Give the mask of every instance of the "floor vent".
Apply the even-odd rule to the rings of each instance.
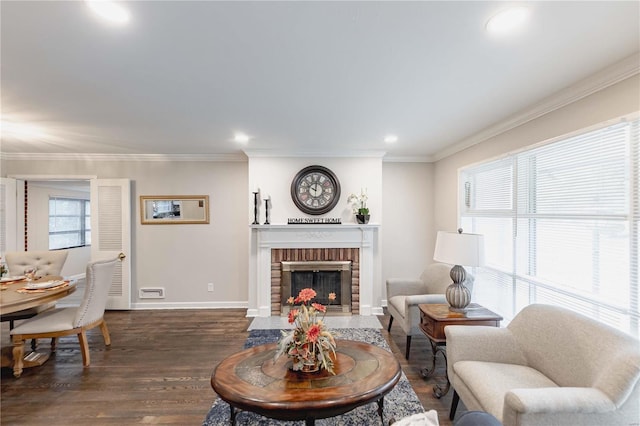
[[[139,298],[142,299],[157,299],[164,298],[164,288],[160,287],[156,288],[152,288],[148,287],[149,288],[143,288],[139,289]]]

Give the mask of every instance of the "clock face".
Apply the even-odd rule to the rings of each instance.
[[[298,172],[292,182],[291,191],[292,200],[300,210],[308,214],[317,215],[327,213],[335,207],[340,197],[340,185],[338,180],[334,173],[325,167],[315,165],[306,167]]]

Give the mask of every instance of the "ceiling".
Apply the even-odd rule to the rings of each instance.
[[[640,41],[640,3],[607,1],[527,2],[531,16],[525,28],[507,38],[489,35],[484,27],[488,18],[509,4],[504,2],[399,2],[144,1],[120,2],[130,10],[130,23],[119,27],[98,20],[82,1],[2,1],[1,6],[1,104],[3,122],[34,124],[39,129],[29,137],[12,134],[4,124],[1,137],[2,153],[74,153],[244,156],[243,152],[333,155],[384,152],[389,157],[431,160],[478,141],[473,135],[484,134],[572,85],[631,56],[636,70]],[[245,145],[233,141],[235,132],[243,132],[251,138]],[[388,134],[397,134],[398,142],[389,145],[382,140]]]

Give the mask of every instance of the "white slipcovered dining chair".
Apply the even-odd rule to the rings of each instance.
[[[27,320],[15,327],[11,332],[13,343],[14,376],[18,377],[22,374],[23,365],[24,343],[27,338],[51,338],[51,351],[55,353],[56,338],[74,334],[78,336],[84,367],[90,366],[90,356],[86,334],[86,330],[100,326],[106,346],[110,346],[110,337],[108,329],[103,317],[116,265],[119,258],[89,262],[86,269],[86,286],[81,304],[77,307],[58,308],[39,314],[33,318]]]
[[[386,280],[387,302],[387,309],[390,315],[388,329],[389,333],[395,318],[406,335],[406,341],[405,358],[409,359],[411,340],[414,335],[424,335],[419,327],[421,319],[420,315],[419,304],[447,304],[445,293],[447,287],[453,282],[450,276],[451,265],[440,263],[434,263],[427,266],[419,278],[390,278]],[[466,287],[472,292],[474,277],[467,273]]]
[[[68,250],[56,250],[54,251],[39,251],[5,252],[5,259],[9,276],[19,276],[24,274],[25,268],[32,267],[36,267],[36,278],[42,278],[48,276],[60,276],[63,267],[68,255]],[[0,322],[9,321],[10,326],[10,330],[14,328],[15,321],[30,318],[39,313],[54,307],[56,303],[51,303],[0,316]]]

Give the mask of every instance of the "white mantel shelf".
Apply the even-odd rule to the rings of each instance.
[[[310,228],[317,229],[330,229],[353,228],[360,228],[364,229],[369,228],[376,229],[381,226],[377,224],[367,224],[347,223],[345,224],[281,224],[259,225],[250,225],[251,228],[256,229],[266,229],[264,230],[273,229],[306,229]]]
[[[381,297],[382,293],[380,263],[378,259],[378,231],[381,225],[348,223],[349,224],[292,224],[250,225],[251,232],[250,253],[249,305],[247,316],[271,317],[271,250],[281,248],[360,248],[360,315],[382,315]]]

